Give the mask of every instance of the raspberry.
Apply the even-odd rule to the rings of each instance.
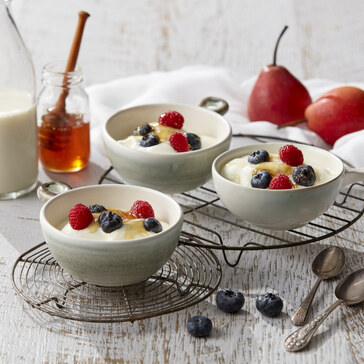
[[[185,152],[189,151],[189,146],[187,138],[181,133],[177,132],[176,132],[169,137],[169,141],[172,147],[178,152]]]
[[[91,224],[94,220],[93,216],[89,208],[83,204],[79,203],[72,207],[68,214],[69,222],[72,228],[76,230],[81,230],[85,228]]]
[[[279,151],[279,155],[281,160],[285,163],[291,166],[298,166],[302,164],[304,159],[302,151],[296,147],[292,145],[286,145],[282,147],[281,147]]]
[[[147,201],[138,200],[133,203],[129,213],[139,218],[143,218],[154,217],[154,211],[152,207]]]
[[[288,176],[282,173],[275,175],[274,177],[271,181],[269,186],[268,189],[292,189],[293,187],[293,185]]]
[[[184,121],[184,119],[182,115],[176,111],[169,111],[160,115],[158,123],[161,125],[163,125],[174,128],[179,129],[181,129],[183,125]]]

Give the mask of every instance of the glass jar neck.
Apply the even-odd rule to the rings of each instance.
[[[73,87],[78,85],[83,81],[83,76],[81,67],[78,64],[73,72],[64,72],[65,67],[65,63],[60,61],[56,61],[58,62],[53,62],[48,64],[44,66],[42,73],[42,81],[45,86],[65,87],[70,88],[68,87]]]

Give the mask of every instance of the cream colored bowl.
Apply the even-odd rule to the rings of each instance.
[[[177,245],[183,222],[183,213],[178,203],[168,196],[156,191],[142,187],[118,185],[98,185],[74,189],[56,196],[48,201],[42,208],[40,214],[40,221],[45,240],[56,261],[70,274],[86,282],[104,286],[113,286],[126,285],[143,281],[161,268],[173,253]],[[169,224],[169,228],[157,234],[145,238],[132,240],[114,241],[91,240],[69,236],[59,230],[60,226],[67,218],[69,210],[77,203],[82,203],[86,205],[100,204],[110,208],[128,208],[137,200],[146,200],[153,206],[156,218]]]
[[[104,145],[108,156],[113,166],[118,173],[127,183],[152,188],[170,194],[184,192],[199,187],[211,178],[211,166],[214,159],[229,148],[232,133],[229,123],[219,114],[202,107],[177,104],[149,104],[130,108],[119,111],[108,120],[103,130]],[[183,128],[199,134],[205,134],[216,138],[218,143],[205,149],[180,153],[170,154],[154,153],[133,149],[118,142],[118,140],[127,138],[137,126],[158,121],[159,115],[170,110],[175,110],[182,114],[185,120]]]
[[[301,227],[324,213],[334,202],[342,186],[355,182],[363,181],[364,177],[364,169],[350,169],[345,167],[341,160],[329,152],[319,148],[300,144],[294,144],[304,153],[304,163],[329,169],[333,172],[333,176],[328,182],[315,186],[300,189],[284,190],[273,190],[244,187],[225,178],[220,174],[224,165],[233,159],[248,155],[257,149],[264,149],[271,153],[279,154],[279,148],[285,143],[265,143],[263,144],[253,144],[227,151],[215,159],[212,168],[213,181],[218,195],[225,207],[234,214],[252,224],[262,228],[277,230],[283,230]]]

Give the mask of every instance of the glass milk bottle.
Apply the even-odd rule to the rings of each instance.
[[[0,122],[0,200],[16,198],[29,192],[35,188],[37,184],[38,167],[37,146],[36,111],[35,82],[34,68],[31,57],[25,46],[11,15],[10,0],[0,0]]]

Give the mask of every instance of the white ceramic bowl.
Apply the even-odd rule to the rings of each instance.
[[[45,240],[50,250],[57,261],[68,273],[86,282],[104,286],[115,286],[131,284],[143,281],[161,268],[172,254],[177,245],[183,222],[183,213],[178,203],[168,196],[156,191],[141,187],[121,185],[98,185],[78,188],[61,194],[49,200],[42,208],[40,214],[40,221]],[[86,205],[100,204],[110,208],[130,208],[135,200],[147,200],[152,206],[157,218],[170,224],[169,228],[157,234],[142,239],[113,241],[92,240],[68,236],[59,230],[60,225],[66,220],[70,209],[77,203],[82,203]]]
[[[325,212],[334,202],[341,187],[350,183],[362,181],[364,177],[363,169],[350,169],[344,166],[341,160],[334,155],[320,148],[292,143],[303,151],[305,164],[311,164],[329,169],[334,173],[334,177],[327,182],[319,185],[300,189],[284,190],[273,190],[244,187],[225,178],[220,174],[224,165],[233,159],[248,155],[257,149],[264,149],[271,153],[279,154],[279,148],[285,143],[265,143],[263,144],[253,144],[227,151],[215,159],[212,168],[212,176],[217,193],[225,207],[234,214],[252,224],[262,228],[277,230],[283,230],[295,228],[302,226],[313,220]]]
[[[211,166],[214,159],[229,148],[232,133],[229,123],[219,114],[202,107],[177,104],[150,104],[125,109],[118,112],[109,119],[103,129],[103,136],[106,152],[114,168],[127,183],[152,188],[170,194],[184,192],[199,187],[211,178]],[[146,123],[157,122],[160,114],[170,110],[175,110],[182,114],[185,120],[183,128],[199,134],[204,134],[217,138],[217,143],[209,148],[181,153],[170,154],[154,153],[133,149],[118,142],[118,140],[127,138],[136,127]]]

